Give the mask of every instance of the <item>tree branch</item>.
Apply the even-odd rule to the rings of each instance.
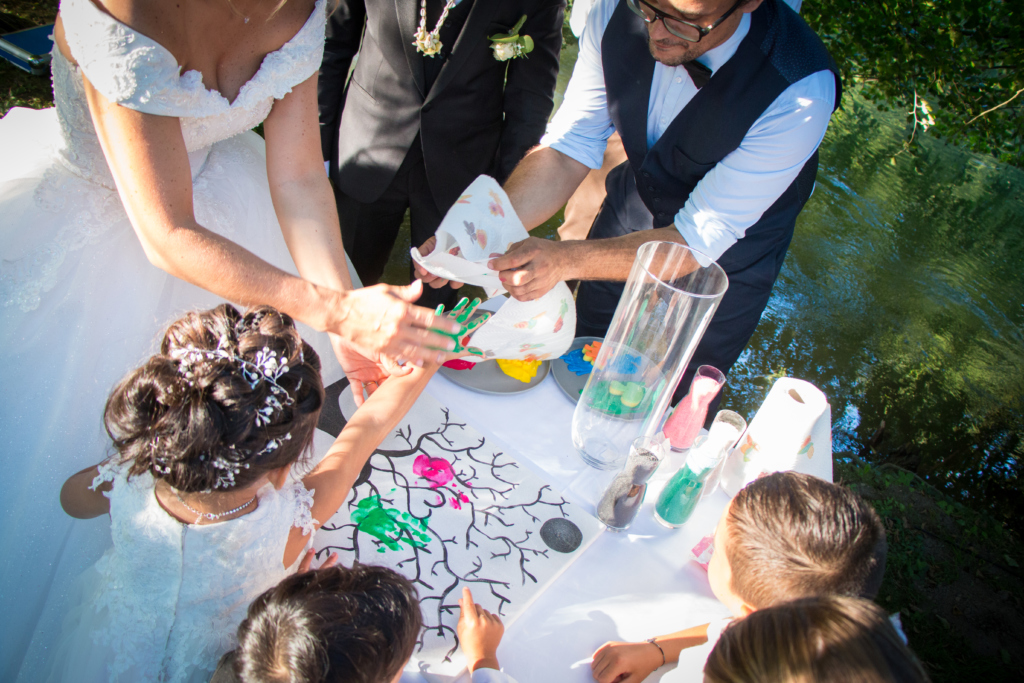
[[[961,131],[982,117],[999,109],[1009,104],[1024,92],[1024,88],[1021,88],[1012,96],[1007,100],[989,109],[982,112],[965,123],[961,127]]]

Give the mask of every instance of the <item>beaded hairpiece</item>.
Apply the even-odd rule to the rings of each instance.
[[[223,348],[224,339],[216,350],[197,349],[191,344],[185,348],[172,350],[169,355],[179,363],[178,372],[193,386],[193,365],[196,361],[221,359],[231,361],[239,366],[242,376],[253,390],[265,381],[270,389],[263,406],[257,410],[255,421],[257,427],[268,426],[276,412],[294,403],[294,398],[276,381],[291,369],[283,358],[279,360],[277,352],[265,347],[257,352],[254,362],[244,359]],[[229,488],[234,485],[235,477],[241,470],[249,468],[249,463],[243,461],[277,450],[284,442],[291,439],[290,432],[281,437],[270,439],[261,450],[254,452],[239,451],[233,444],[227,450],[236,457],[229,457],[223,454],[218,455],[209,462],[218,471],[218,476],[213,488]],[[170,472],[170,467],[165,463],[162,469],[158,460],[156,466],[157,471],[166,474]],[[200,461],[206,461],[208,456],[204,454],[199,456]],[[300,349],[300,363],[304,360]],[[296,390],[302,385],[300,380]]]

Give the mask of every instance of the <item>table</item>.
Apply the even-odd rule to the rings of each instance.
[[[729,498],[722,490],[700,503],[685,527],[671,531],[653,520],[653,503],[664,484],[680,465],[680,456],[669,455],[652,478],[644,507],[626,532],[605,531],[507,630],[497,654],[504,670],[522,683],[585,683],[591,681],[590,657],[597,648],[609,640],[637,641],[729,616],[728,610],[712,596],[705,571],[691,560],[690,549],[705,535],[712,532]],[[426,391],[485,436],[501,441],[522,457],[520,463],[542,476],[559,492],[593,514],[600,495],[616,472],[602,472],[585,465],[572,446],[570,427],[575,405],[561,392],[550,375],[530,392],[504,396],[478,394],[462,388],[439,375],[431,380]],[[668,665],[657,670],[647,681],[699,681],[709,646],[685,650],[678,665]],[[822,454],[831,459],[830,412],[826,412],[815,428],[815,443],[821,444]],[[401,681],[420,683],[426,679],[420,673],[406,672]]]

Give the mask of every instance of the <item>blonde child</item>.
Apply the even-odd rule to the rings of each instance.
[[[704,683],[745,683],[749,681],[768,683],[927,683],[929,679],[920,663],[906,645],[882,609],[870,601],[848,597],[831,596],[802,599],[763,609],[737,620],[725,629],[708,658],[704,670]]]
[[[67,621],[51,681],[208,681],[221,654],[235,646],[234,631],[252,599],[293,571],[317,528],[338,510],[366,460],[416,400],[432,373],[421,369],[383,383],[346,426],[320,464],[299,481],[289,483],[289,472],[308,455],[324,397],[318,356],[299,336],[290,317],[265,306],[242,315],[229,304],[212,310],[188,314],[170,326],[157,353],[119,383],[108,400],[104,418],[116,452],[106,462],[73,475],[61,490],[61,504],[69,515],[83,519],[110,513],[113,546],[83,578],[84,600]]]
[[[884,527],[872,507],[849,489],[807,475],[784,471],[759,478],[740,491],[724,510],[715,531],[714,552],[707,571],[712,591],[737,619],[763,608],[802,597],[840,595],[873,598],[880,587],[885,564],[886,546]],[[608,642],[594,653],[592,675],[599,683],[638,683],[666,663],[678,661],[681,650],[715,641],[729,619],[649,639],[640,643]]]

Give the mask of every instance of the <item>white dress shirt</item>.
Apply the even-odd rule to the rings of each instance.
[[[737,149],[724,158],[702,178],[673,222],[689,246],[716,260],[786,191],[823,139],[835,103],[835,79],[827,69],[810,75],[787,88],[757,119]],[[601,168],[606,141],[614,130],[607,102],[601,54],[601,38],[620,0],[596,0],[580,42],[579,55],[562,104],[548,126],[540,145],[550,147],[593,169]],[[655,143],[698,90],[684,67],[655,64],[649,103],[647,135],[648,149]],[[727,41],[705,53],[697,60],[715,72],[733,56],[750,27],[750,14],[744,14],[736,31]]]

